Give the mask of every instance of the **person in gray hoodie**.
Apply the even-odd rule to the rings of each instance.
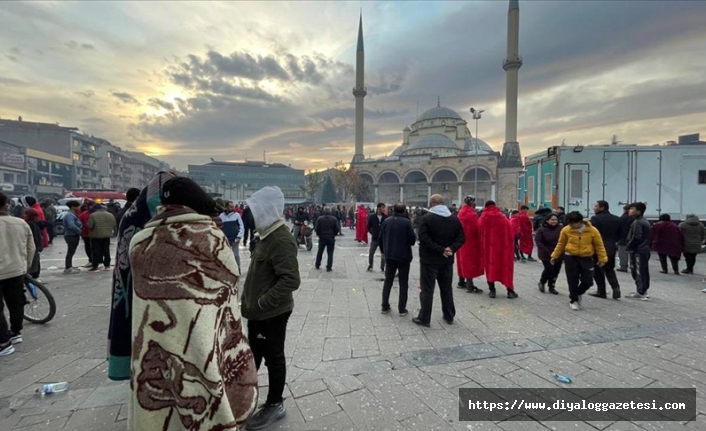
[[[706,242],[706,228],[695,214],[688,214],[684,222],[680,223],[679,226],[684,238],[684,246],[683,251],[686,263],[686,268],[680,272],[683,274],[693,274],[694,267],[697,254],[701,253],[702,247]]]
[[[454,256],[464,243],[466,239],[462,226],[455,214],[454,216],[445,204],[442,195],[435,194],[430,197],[430,212],[423,216],[419,229],[419,237],[420,279],[421,289],[420,298],[421,308],[417,317],[412,319],[414,323],[426,327],[430,326],[434,289],[438,281],[444,321],[448,324],[452,324],[455,316],[455,309],[452,289]]]
[[[282,217],[284,206],[284,195],[278,187],[265,187],[252,195],[247,201],[253,215],[256,230],[259,234],[259,242],[252,256],[243,289],[242,304],[242,316],[248,320],[248,336],[256,366],[259,370],[263,358],[268,369],[269,388],[266,402],[248,421],[246,430],[260,430],[283,418],[286,414],[283,402],[283,392],[285,387],[286,377],[285,340],[288,320],[294,307],[293,292],[299,288],[300,282],[298,255],[296,240],[290,233]]]

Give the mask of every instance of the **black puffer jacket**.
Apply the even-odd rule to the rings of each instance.
[[[619,239],[619,235],[621,228],[621,218],[612,214],[608,211],[603,211],[595,214],[590,220],[593,226],[598,229],[603,240],[606,251],[609,256],[615,255],[617,251],[617,247],[616,245]]]
[[[633,219],[626,213],[625,213],[620,216],[620,226],[618,234],[618,244],[623,246],[627,244],[627,239],[631,224]]]
[[[650,223],[642,216],[634,218],[629,230],[626,247],[628,251],[639,253],[651,253],[651,228]]]
[[[535,235],[535,242],[537,246],[538,254],[538,259],[543,260],[551,260],[551,255],[557,245],[563,226],[558,223],[553,227],[544,222],[542,227],[538,229]]]
[[[413,258],[412,247],[415,243],[416,239],[411,222],[405,214],[401,214],[393,213],[393,216],[387,218],[383,223],[380,229],[380,245],[381,251],[386,260],[392,260],[402,262],[411,262]]]

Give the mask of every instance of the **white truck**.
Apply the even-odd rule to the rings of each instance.
[[[706,144],[699,143],[649,146],[629,145],[582,146],[563,146],[551,147],[545,152],[527,157],[524,172],[521,176],[519,185],[520,201],[535,210],[542,206],[552,208],[563,206],[566,212],[579,211],[588,216],[593,215],[593,204],[598,200],[606,200],[614,214],[621,214],[623,205],[638,201],[647,204],[646,217],[653,220],[666,213],[674,220],[683,220],[687,214],[697,214],[701,220],[706,219]]]

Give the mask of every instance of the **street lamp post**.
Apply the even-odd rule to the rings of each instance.
[[[475,139],[475,159],[474,182],[474,197],[478,198],[477,197],[477,190],[478,168],[478,153],[479,149],[478,144],[478,122],[481,118],[481,114],[485,111],[483,110],[476,110],[471,106],[470,111],[472,114],[475,121],[476,130]]]

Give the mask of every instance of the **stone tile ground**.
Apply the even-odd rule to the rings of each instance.
[[[272,430],[600,430],[613,431],[652,430],[706,430],[706,361],[706,326],[702,277],[706,266],[703,257],[697,262],[697,276],[659,275],[656,258],[652,260],[652,285],[650,302],[585,299],[583,312],[569,311],[565,280],[558,282],[559,297],[539,293],[535,285],[542,268],[539,263],[517,264],[515,272],[519,300],[455,292],[457,315],[453,326],[443,323],[437,294],[431,328],[423,329],[410,322],[418,305],[417,284],[418,262],[413,263],[409,317],[380,314],[382,274],[367,272],[367,249],[354,243],[352,231],[344,229],[345,236],[337,241],[334,269],[330,274],[313,269],[314,252],[300,251],[301,288],[296,294],[296,306],[289,325],[286,353],[289,363],[286,397],[287,417]],[[43,278],[55,296],[59,307],[56,319],[45,326],[25,325],[25,342],[17,346],[17,354],[0,359],[0,431],[64,430],[69,431],[125,431],[127,383],[110,382],[106,376],[106,339],[110,299],[110,273],[82,274],[66,277],[50,267],[61,267],[66,247],[61,239],[43,254]],[[458,422],[458,393],[459,387],[558,387],[554,373],[571,375],[574,387],[697,387],[697,420],[688,423],[604,422],[577,423],[561,422]],[[33,393],[42,382],[69,381],[70,391],[44,398]],[[630,276],[618,273],[625,294],[633,291]],[[261,401],[267,394],[267,375],[261,371]],[[396,286],[392,309],[396,309]]]

